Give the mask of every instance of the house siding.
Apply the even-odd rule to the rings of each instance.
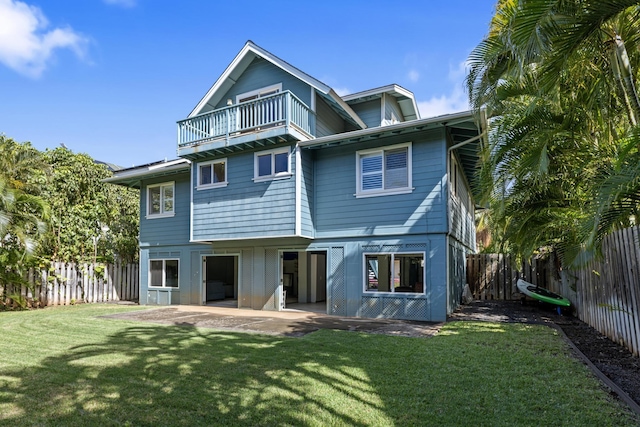
[[[344,236],[373,236],[405,234],[443,233],[447,231],[447,223],[443,181],[446,174],[444,131],[429,131],[410,138],[402,137],[390,138],[356,146],[351,145],[344,147],[328,148],[316,152],[315,173],[315,238],[330,238]],[[412,193],[363,198],[356,198],[356,154],[358,150],[392,145],[412,141],[412,184],[414,188]]]
[[[374,100],[363,102],[358,103],[350,104],[350,106],[353,110],[368,127],[379,127],[381,124],[381,99],[374,99]]]
[[[449,160],[449,187],[450,234],[465,246],[471,250],[475,249],[476,244],[475,235],[475,211],[468,184],[455,155],[451,154]]]
[[[300,191],[301,199],[301,232],[303,236],[314,237],[314,220],[312,215],[314,208],[314,153],[311,151],[306,151],[302,150],[301,153],[302,164],[300,170],[302,174],[301,181],[301,187]]]
[[[144,181],[141,186],[140,199],[140,247],[152,246],[184,244],[189,242],[189,216],[190,197],[189,174],[187,173]],[[175,182],[174,197],[174,216],[161,218],[147,218],[147,186],[165,182]]]
[[[202,297],[201,259],[201,254],[210,253],[211,249],[204,245],[167,245],[141,248],[140,255],[140,304],[145,305],[202,304]],[[177,259],[179,263],[179,286],[175,288],[149,287],[149,260]]]
[[[393,124],[391,120],[393,114],[399,122],[405,121],[403,115],[399,105],[395,97],[384,94],[385,102],[384,120],[389,124]]]
[[[293,175],[282,179],[254,182],[254,152],[244,152],[240,154],[227,157],[227,175],[228,185],[225,187],[197,190],[194,173],[193,210],[193,240],[198,241],[280,236],[292,236],[295,232],[295,179]],[[295,175],[295,155],[292,147],[291,160],[291,169]]]
[[[215,109],[223,108],[227,106],[227,99],[231,99],[235,105],[237,95],[270,86],[275,84],[282,83],[282,91],[290,90],[293,93],[304,103],[309,107],[311,104],[311,87],[305,83],[265,60],[260,58],[255,58],[236,82],[221,98]]]
[[[328,105],[319,95],[316,99],[316,137],[319,137],[336,134],[344,132],[345,128],[344,120],[333,110]]]

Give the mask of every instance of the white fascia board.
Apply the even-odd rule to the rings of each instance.
[[[396,130],[401,130],[407,128],[423,126],[434,124],[450,125],[450,121],[454,120],[458,122],[470,120],[476,121],[472,111],[465,111],[463,112],[449,114],[428,118],[409,121],[387,126],[370,128],[330,135],[306,141],[299,142],[298,145],[304,148],[335,142],[342,140],[347,140],[351,138],[357,138],[378,133],[391,133]]]
[[[415,98],[414,94],[410,91],[396,84],[392,84],[385,86],[371,89],[344,96],[342,99],[347,102],[378,95],[387,94],[399,98],[405,98],[403,104],[398,103],[402,108],[402,104],[406,105],[406,101],[410,101],[413,111],[406,111],[403,109],[403,114],[405,117],[415,115],[416,119],[420,119],[420,115]]]
[[[361,129],[366,129],[367,127],[366,125],[360,118],[342,98],[332,89],[330,89],[329,95],[345,112],[351,116]]]
[[[350,101],[362,98],[378,95],[385,93],[392,95],[397,94],[404,97],[410,98],[414,98],[414,94],[410,91],[396,84],[388,85],[359,92],[343,96],[342,99],[346,101]]]
[[[153,175],[158,173],[179,171],[180,169],[189,170],[191,162],[186,159],[179,159],[174,161],[148,166],[144,166],[117,173],[110,177],[101,181],[109,183],[117,182],[134,178],[140,178],[149,175]]]

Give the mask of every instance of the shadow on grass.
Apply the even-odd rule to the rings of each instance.
[[[351,425],[394,424],[387,414],[382,400],[372,383],[367,370],[371,336],[350,334],[348,341],[334,342],[329,332],[325,331],[299,339],[214,331],[185,327],[144,326],[126,328],[110,336],[103,342],[70,348],[66,354],[47,357],[37,367],[11,372],[4,371],[0,381],[8,386],[0,394],[0,424],[93,425],[310,425],[345,424]],[[1,408],[14,408],[3,415]]]

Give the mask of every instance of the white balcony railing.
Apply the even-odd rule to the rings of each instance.
[[[209,140],[222,139],[227,139],[241,134],[284,125],[288,128],[292,124],[309,135],[313,135],[310,124],[310,109],[290,91],[285,91],[276,94],[237,104],[198,115],[188,119],[178,121],[178,147],[185,147]]]

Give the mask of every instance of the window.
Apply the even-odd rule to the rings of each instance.
[[[173,182],[151,185],[147,187],[147,218],[174,216],[174,182]]]
[[[226,159],[218,159],[216,160],[198,164],[198,188],[205,188],[222,187],[227,185],[227,176]]]
[[[364,197],[387,194],[398,194],[412,191],[411,184],[411,143],[384,148],[382,149],[361,151],[357,153],[357,171],[358,179],[356,197]]]
[[[179,288],[178,282],[179,272],[179,260],[175,259],[161,259],[159,260],[150,260],[149,265],[149,287]]]
[[[398,253],[394,254],[365,254],[365,291],[370,292],[418,293],[424,293],[424,254],[411,254]]]
[[[254,174],[254,181],[257,181],[290,176],[290,154],[288,146],[287,148],[255,153]]]

